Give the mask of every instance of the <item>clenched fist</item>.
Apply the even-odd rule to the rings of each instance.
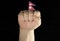
[[[20,29],[24,29],[29,30],[35,29],[41,25],[41,15],[39,11],[35,11],[23,10],[25,11],[21,11],[18,15],[18,21],[20,28]]]

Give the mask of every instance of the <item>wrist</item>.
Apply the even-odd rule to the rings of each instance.
[[[34,30],[32,30],[20,29],[20,33],[24,33],[28,34],[29,33],[34,32]]]
[[[20,37],[21,41],[23,40],[26,41],[34,41],[34,30],[30,30],[20,29]],[[22,38],[24,39],[21,39]]]

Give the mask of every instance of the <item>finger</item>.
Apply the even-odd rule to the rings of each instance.
[[[24,21],[28,21],[28,17],[29,15],[27,10],[25,10],[24,13]]]
[[[24,21],[24,17],[23,16],[24,12],[23,11],[20,11],[19,15],[18,13],[18,21]]]
[[[33,20],[32,16],[33,18],[33,11],[29,11],[29,20],[27,21],[32,21]]]
[[[40,18],[41,16],[41,15],[40,11],[36,11],[35,10],[34,15],[36,18]]]
[[[41,20],[41,15],[39,11],[35,11],[34,14],[33,18],[35,22],[37,22]]]
[[[21,15],[23,16],[22,12],[23,13],[25,12],[21,11],[20,11],[18,15],[18,16]]]

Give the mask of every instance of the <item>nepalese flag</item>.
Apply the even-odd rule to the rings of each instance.
[[[36,6],[36,5],[29,1],[28,11],[29,10],[36,10],[32,7],[35,6]]]

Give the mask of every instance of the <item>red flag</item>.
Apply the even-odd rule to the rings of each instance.
[[[35,6],[36,6],[36,5],[29,1],[28,11],[29,10],[36,10],[32,7]]]
[[[29,6],[35,6],[35,4],[33,4],[33,3],[29,1]]]

